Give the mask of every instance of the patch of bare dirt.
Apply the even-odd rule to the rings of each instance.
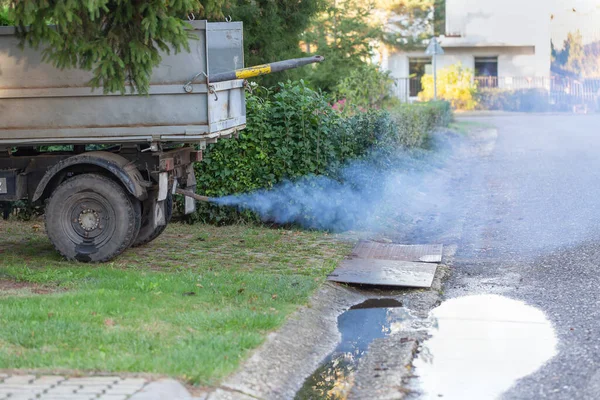
[[[52,288],[47,286],[43,286],[35,283],[24,282],[20,282],[4,279],[0,279],[0,295],[11,294],[18,292],[24,292],[24,291],[36,294],[47,294],[52,293],[57,291],[57,288]]]

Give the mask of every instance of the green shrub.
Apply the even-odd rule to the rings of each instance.
[[[303,82],[280,84],[277,91],[272,92],[262,88],[255,89],[254,93],[246,96],[247,110],[247,128],[240,132],[239,140],[223,140],[209,147],[205,153],[204,162],[197,165],[198,189],[210,196],[219,196],[268,187],[285,178],[293,178],[311,173],[319,174],[325,172],[333,160],[337,158],[336,149],[330,137],[336,135],[342,120],[341,115],[331,108],[325,96],[306,87]],[[343,144],[345,138],[340,137]]]
[[[526,90],[521,90],[516,92],[515,96],[519,102],[519,111],[526,112],[545,112],[550,110],[550,106],[549,97],[548,91],[541,89],[528,89]]]
[[[453,112],[452,107],[450,102],[441,100],[442,101],[431,101],[424,103],[414,103],[415,106],[425,107],[426,112],[430,115],[427,116],[429,124],[430,122],[429,130],[433,130],[437,127],[446,127],[452,122],[453,118]]]
[[[428,107],[424,107],[411,105],[403,105],[398,107],[397,107],[392,111],[392,115],[396,124],[398,131],[402,133],[399,139],[402,146],[409,147],[418,147],[424,144],[428,133],[434,124],[431,119],[431,115]]]
[[[372,149],[376,149],[383,152],[390,152],[401,146],[402,140],[401,135],[402,135],[390,113],[378,110],[371,110],[355,114],[341,120],[337,129],[331,139],[336,150],[336,158],[328,171],[334,171],[344,164],[354,159],[367,157]]]
[[[442,100],[437,102],[428,102],[409,104],[403,104],[392,109],[391,113],[399,133],[398,140],[401,146],[408,147],[422,147],[426,142],[428,135],[437,127],[443,127],[448,126],[452,119],[452,112],[450,103]]]
[[[434,126],[448,120],[444,113],[449,112],[449,105],[443,102],[401,106],[390,111],[372,110],[347,116],[333,109],[325,95],[310,89],[301,81],[282,84],[274,91],[256,87],[253,93],[247,94],[247,128],[241,132],[238,140],[222,140],[208,147],[204,154],[204,162],[196,164],[197,186],[198,193],[214,197],[250,192],[260,189],[268,189],[285,180],[295,181],[301,177],[320,175],[340,180],[340,171],[352,160],[368,157],[375,150],[379,156],[396,152],[399,147],[422,146]],[[258,221],[257,217],[251,212],[240,212],[232,208],[220,207],[209,204],[199,204],[197,212],[188,218],[190,222],[199,220],[218,224],[242,221]]]
[[[208,196],[216,197],[270,187],[284,179],[293,179],[304,175],[325,173],[336,158],[336,149],[330,138],[335,135],[342,120],[340,113],[332,109],[326,97],[310,89],[302,82],[286,83],[271,91],[259,87],[255,88],[254,93],[246,95],[247,115],[247,128],[241,132],[238,140],[222,140],[208,148],[205,152],[203,162],[196,165],[197,191]],[[216,223],[227,222],[242,217],[231,210],[206,204],[201,204],[195,218]]]
[[[451,122],[453,121],[454,117],[452,108],[450,103],[446,101],[438,101],[432,102],[430,104],[434,111],[435,119],[436,126],[443,127],[448,127]]]
[[[8,7],[4,7],[0,5],[0,26],[9,26],[13,25],[12,21],[9,17],[8,12]]]
[[[477,109],[482,110],[499,110],[508,111],[512,107],[511,102],[512,91],[499,89],[487,89],[478,89],[476,94],[477,104]]]
[[[381,109],[394,103],[397,99],[392,96],[391,88],[394,81],[391,77],[389,71],[383,72],[376,66],[369,64],[365,64],[360,67],[352,70],[349,75],[341,80],[336,89],[337,91],[336,97],[345,101],[347,108],[353,111],[359,109],[367,110],[373,108]]]
[[[460,63],[458,63],[437,71],[437,94],[438,98],[450,102],[453,109],[467,110],[471,110],[475,108],[476,104],[475,96],[476,90],[476,86],[473,80],[473,70],[468,68],[463,67]],[[434,97],[433,75],[424,75],[421,80],[423,89],[418,95],[420,100],[425,101],[432,100]]]
[[[497,110],[515,112],[545,112],[551,109],[548,91],[543,89],[532,89],[510,90],[494,88],[488,89],[479,89],[476,94],[476,98],[478,104],[477,108],[483,110]]]

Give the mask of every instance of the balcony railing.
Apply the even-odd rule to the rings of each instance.
[[[588,79],[577,79],[564,77],[477,77],[473,79],[478,91],[495,90],[517,91],[531,89],[537,89],[542,90],[542,97],[546,97],[551,104],[558,105],[565,109],[582,104],[596,104],[600,109],[600,77]],[[419,93],[423,90],[420,78],[401,78],[396,80],[393,89],[394,95],[402,102],[411,102],[417,100]]]
[[[600,94],[600,78],[588,79],[580,79],[551,77],[475,77],[474,82],[478,89],[496,89],[513,90],[536,89],[544,89],[551,93],[565,93],[585,97],[598,97]],[[407,101],[414,100],[423,89],[420,78],[397,78],[395,82],[393,89],[394,94],[402,101]]]
[[[474,78],[474,82],[476,83],[478,88],[498,88],[511,90],[532,89],[538,88],[541,89],[546,89],[550,90],[552,82],[551,78],[547,77],[502,77],[480,76]]]
[[[422,90],[422,84],[420,78],[400,78],[395,80],[393,88],[394,95],[398,98],[403,102],[408,102],[412,99],[416,98]]]

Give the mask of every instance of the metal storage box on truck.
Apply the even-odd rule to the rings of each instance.
[[[206,77],[213,73],[223,73],[243,67],[242,23],[210,23],[194,20],[191,24],[197,40],[190,40],[190,52],[162,54],[162,63],[153,71],[148,95],[126,94],[105,94],[102,89],[92,90],[89,84],[92,73],[77,69],[60,70],[42,61],[42,50],[21,48],[13,27],[0,27],[0,206],[21,199],[46,203],[46,230],[57,250],[67,258],[83,261],[107,261],[129,247],[144,244],[160,235],[172,215],[172,192],[181,187],[194,191],[195,185],[193,162],[201,159],[201,149],[220,138],[229,138],[245,126],[244,80],[236,79],[210,84]],[[194,201],[186,197],[186,212],[194,211]],[[46,152],[43,145],[61,146],[58,151]]]
[[[190,41],[191,52],[163,54],[162,62],[153,72],[148,96],[112,94],[104,94],[102,89],[91,90],[89,83],[92,76],[90,72],[76,69],[60,70],[42,61],[42,51],[26,48],[22,51],[13,27],[0,27],[0,145],[49,144],[151,142],[201,142],[231,135],[244,127],[246,121],[243,80],[239,79],[206,85],[206,76],[243,68],[243,41],[242,24],[238,22],[222,23],[208,23],[204,21],[192,21],[193,31],[198,39]]]

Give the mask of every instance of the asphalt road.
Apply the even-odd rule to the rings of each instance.
[[[498,130],[498,136],[493,149],[485,156],[473,159],[465,168],[469,171],[461,180],[454,196],[462,206],[455,213],[462,218],[463,226],[453,265],[453,273],[445,288],[445,295],[449,298],[473,294],[492,293],[523,301],[542,310],[553,324],[559,342],[557,355],[536,373],[522,379],[502,397],[506,399],[600,399],[600,116],[532,115],[472,119],[479,122],[493,124]]]
[[[349,399],[397,399],[407,392],[409,399],[431,399],[486,400],[512,385],[501,397],[506,399],[600,399],[600,116],[534,115],[512,115],[500,117],[480,117],[473,120],[497,129],[481,129],[471,141],[445,134],[438,156],[424,161],[435,166],[423,172],[406,172],[391,195],[397,208],[408,214],[400,231],[381,233],[400,243],[426,244],[445,243],[451,273],[441,292],[440,273],[432,291],[413,290],[365,292],[327,284],[313,300],[314,306],[288,322],[277,335],[271,336],[259,357],[255,354],[241,371],[223,385],[231,390],[216,394],[216,398],[231,398],[232,391],[268,398],[291,398],[303,381],[335,345],[337,339],[337,316],[351,304],[357,304],[368,298],[395,296],[414,318],[394,327],[398,332],[372,342],[367,353],[358,365]],[[456,377],[462,393],[430,391],[419,384],[419,365],[413,371],[404,368],[418,348],[418,357],[435,362],[436,354],[427,350],[426,333],[437,329],[428,314],[442,299],[441,308],[469,295],[494,294],[522,302],[543,312],[552,325],[558,343],[557,354],[537,371],[516,381],[513,376],[497,391],[487,396],[468,388],[473,381],[483,388],[498,372],[491,364],[459,369],[454,360],[468,351],[451,346],[448,367],[452,379],[438,380],[451,385]],[[507,351],[491,352],[509,367],[535,358],[526,344]],[[469,346],[472,354],[482,348],[479,337],[463,331],[461,346]],[[489,329],[491,340],[508,338]],[[475,326],[467,314],[464,326]],[[405,388],[399,389],[399,377],[404,377]],[[506,331],[512,331],[505,325],[497,325]],[[520,322],[505,318],[501,322]]]

